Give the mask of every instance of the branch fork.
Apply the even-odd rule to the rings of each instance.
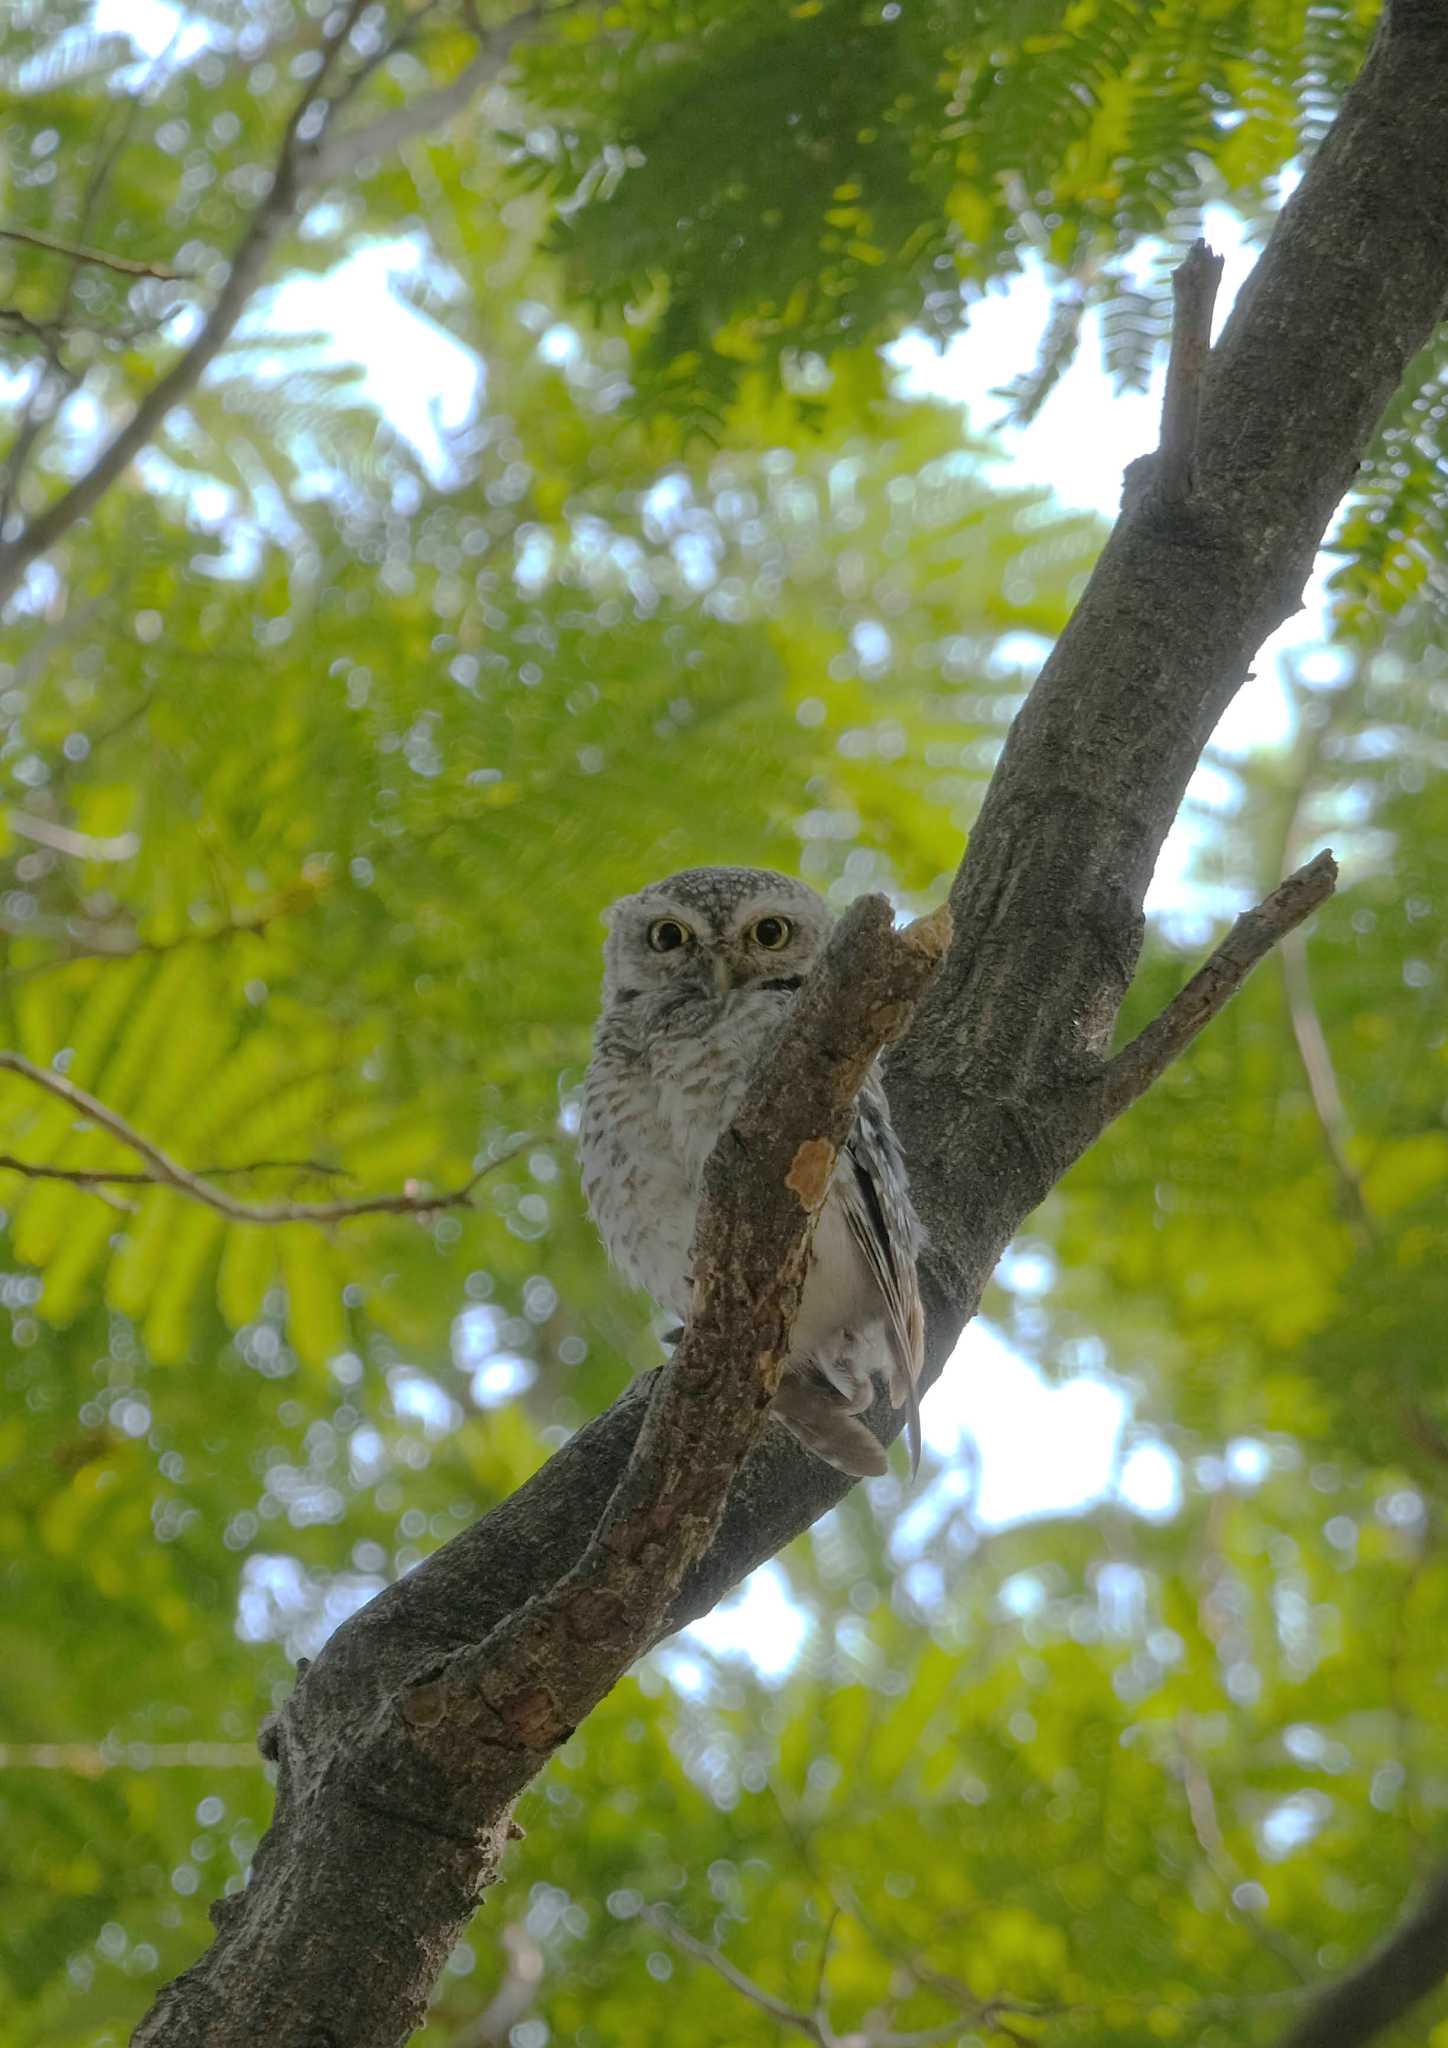
[[[905,1028],[949,941],[948,912],[897,930],[886,898],[858,900],[841,920],[708,1164],[692,1256],[694,1291],[691,1316],[670,1363],[659,1371],[632,1453],[582,1556],[550,1589],[403,1692],[398,1709],[409,1727],[454,1751],[485,1728],[487,1744],[511,1748],[522,1784],[662,1632],[683,1577],[712,1543],[737,1469],[762,1431],[787,1353],[814,1224],[836,1158],[853,1124],[856,1096],[880,1050]]]

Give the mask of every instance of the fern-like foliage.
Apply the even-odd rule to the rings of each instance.
[[[1111,312],[1113,366],[1138,383],[1159,340],[1160,291],[1148,319],[1133,305],[1124,262],[1146,239],[1179,246],[1211,196],[1255,212],[1268,205],[1281,170],[1314,143],[1362,56],[1369,21],[1351,0],[1287,9],[1264,0],[1075,1],[1025,7],[980,1],[946,12],[830,0],[778,14],[731,6],[681,36],[655,12],[633,14],[613,55],[588,52],[565,46],[540,51],[529,61],[528,82],[543,105],[573,101],[568,121],[537,128],[517,146],[517,174],[543,180],[560,201],[553,239],[579,292],[636,320],[641,403],[718,414],[738,384],[741,363],[778,367],[801,349],[828,356],[896,333],[904,320],[946,334],[964,319],[961,291],[1012,273],[1025,246],[1043,246],[1063,277],[1094,276],[1090,298]],[[1046,373],[1065,360],[1063,322],[1042,354]],[[1047,384],[1039,370],[1022,397],[1038,406]]]

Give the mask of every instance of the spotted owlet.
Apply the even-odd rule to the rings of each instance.
[[[601,1014],[583,1094],[580,1153],[584,1192],[608,1252],[627,1277],[684,1321],[690,1309],[690,1253],[705,1163],[738,1106],[759,1058],[830,932],[832,913],[816,891],[777,872],[740,868],[702,868],[676,874],[616,903],[609,914]],[[877,1374],[896,1408],[907,1403],[912,1461],[919,1457],[917,1386],[923,1355],[923,1317],[915,1264],[923,1239],[881,1083],[872,1071],[859,1097],[855,1124],[816,1222],[798,1314],[773,1412],[806,1446],[845,1473],[864,1476],[885,1470],[885,1451],[860,1416],[872,1403]]]

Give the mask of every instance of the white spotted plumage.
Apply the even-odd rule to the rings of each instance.
[[[614,904],[605,951],[604,1002],[583,1094],[579,1155],[585,1194],[609,1254],[626,1275],[684,1321],[690,1306],[689,1257],[705,1162],[739,1102],[766,1043],[828,935],[833,916],[822,898],[804,884],[768,870],[706,867],[674,875]],[[895,1407],[907,1406],[912,1459],[919,1456],[918,1382],[923,1356],[923,1317],[915,1266],[922,1238],[883,1089],[872,1072],[860,1094],[854,1126],[814,1229],[804,1288],[774,1413],[810,1449],[853,1476],[883,1471],[884,1451],[860,1416],[871,1404],[878,1375]]]

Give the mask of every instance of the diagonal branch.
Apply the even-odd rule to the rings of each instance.
[[[682,1926],[665,1908],[657,1906],[650,1910],[647,1917],[679,1950],[710,1968],[739,1995],[782,2026],[802,2034],[819,2048],[827,2048],[828,2037],[815,2016],[789,2005],[766,1990],[734,1965],[718,1948],[699,1939]]]
[[[1389,0],[1367,65],[1289,202],[1216,347],[1202,400],[1190,520],[1164,516],[1149,490],[1127,505],[1074,615],[1015,721],[951,892],[955,936],[886,1072],[891,1103],[929,1243],[920,1267],[929,1320],[926,1373],[938,1372],[975,1308],[1002,1249],[1062,1169],[1074,1101],[1091,1098],[1140,949],[1145,889],[1200,753],[1263,640],[1296,606],[1327,525],[1384,408],[1448,300],[1448,13],[1438,0]],[[353,2048],[394,2048],[421,2019],[453,1943],[499,1869],[514,1793],[556,1744],[559,1724],[615,1656],[625,1623],[606,1600],[598,1608],[607,1654],[593,1666],[587,1601],[558,1603],[557,1589],[629,1501],[652,1390],[645,1380],[575,1435],[516,1493],[386,1591],[334,1633],[280,1717],[277,1814],[246,1891],[216,1907],[221,1929],[210,1951],[163,1994],[137,2035],[137,2048],[329,2039]],[[680,1627],[837,1502],[846,1485],[777,1429],[765,1429],[734,1481],[713,1539],[679,1584],[662,1626]],[[515,1689],[450,1744],[446,1675],[490,1639],[526,1679],[540,1609],[548,1679]],[[716,1510],[716,1473],[703,1474],[708,1511],[674,1496],[675,1524],[654,1543],[633,1506],[620,1514],[651,1601],[669,1572],[648,1554],[694,1536]],[[738,1399],[765,1394],[772,1334],[748,1324],[731,1367]],[[1160,1033],[1113,1074],[1124,1105],[1165,1056]],[[429,1673],[445,1682],[436,1724],[422,1729],[416,1717]],[[565,1653],[591,1668],[584,1682],[555,1666]],[[779,1116],[798,1141],[797,1104],[784,1100]],[[780,1187],[761,1174],[770,1216]]]
[[[511,20],[479,34],[479,48],[457,77],[371,119],[328,135],[317,171],[318,180],[339,181],[348,178],[366,161],[385,160],[419,136],[437,133],[468,106],[479,92],[500,75],[517,47],[532,38],[543,24],[575,10],[584,0],[561,0],[551,7],[539,0]]]
[[[419,2020],[432,1978],[497,1867],[514,1800],[583,1717],[666,1628],[683,1576],[712,1543],[742,1459],[762,1434],[786,1353],[814,1221],[854,1117],[854,1101],[880,1048],[906,1027],[948,944],[949,917],[941,913],[897,932],[886,898],[861,898],[839,923],[709,1161],[692,1254],[693,1298],[689,1324],[669,1367],[654,1377],[642,1422],[616,1484],[583,1503],[593,1528],[576,1561],[478,1635],[435,1636],[432,1656],[414,1636],[385,1696],[372,1707],[343,1679],[351,1737],[345,1763],[330,1748],[338,1669],[324,1650],[263,1734],[279,1769],[279,1808],[303,1827],[321,1822],[307,1848],[307,1884],[289,1882],[289,1859],[262,1845],[247,1891],[213,1909],[220,1930],[203,1966],[210,1997],[245,2014],[245,2039],[303,2039],[308,1994],[291,1963],[299,1949],[329,1975],[328,2036],[353,2048],[384,2048]],[[440,1853],[447,1870],[402,1904],[390,1884],[356,1885],[398,1824]],[[137,2048],[193,2039],[187,1979],[165,1991],[134,2037]],[[385,1984],[347,1962],[356,1942],[384,1963]],[[320,1766],[329,1796],[318,1799]]]
[[[1133,1104],[1174,1061],[1241,987],[1251,972],[1272,949],[1327,900],[1335,888],[1338,870],[1330,850],[1322,852],[1278,886],[1260,905],[1238,917],[1227,937],[1161,1014],[1105,1066],[1092,1090],[1100,1129]]]
[[[61,1180],[99,1193],[103,1186],[138,1183],[167,1187],[234,1222],[262,1225],[300,1223],[333,1224],[368,1215],[405,1214],[428,1216],[442,1210],[467,1207],[479,1182],[533,1141],[528,1135],[477,1170],[461,1187],[435,1192],[421,1187],[345,1201],[256,1203],[240,1200],[211,1185],[207,1179],[183,1167],[86,1090],[12,1052],[0,1051],[0,1071],[9,1071],[62,1100],[148,1163],[149,1174],[72,1170],[0,1157],[0,1168],[28,1177]],[[216,1169],[243,1172],[259,1168]]]
[[[885,897],[861,897],[842,918],[708,1164],[690,1258],[693,1290],[690,1319],[669,1367],[659,1377],[627,1465],[579,1562],[524,1608],[404,1691],[399,1711],[413,1729],[437,1730],[436,1745],[452,1760],[478,1742],[511,1747],[527,1762],[517,1790],[663,1631],[681,1581],[713,1541],[736,1471],[764,1428],[787,1352],[814,1223],[854,1120],[856,1096],[881,1048],[903,1030],[946,948],[950,919],[941,913],[898,931]]]
[[[59,1181],[83,1188],[96,1188],[120,1186],[155,1187],[169,1185],[155,1174],[141,1171],[63,1168],[24,1160],[9,1154],[0,1154],[0,1171],[13,1172],[27,1178]],[[345,1169],[310,1159],[277,1159],[254,1161],[225,1166],[209,1166],[198,1170],[198,1176],[207,1179],[242,1176],[268,1171],[285,1171],[308,1177],[347,1177]]]
[[[1359,2048],[1399,2021],[1448,1977],[1448,1864],[1434,1872],[1417,1904],[1371,1955],[1321,1995],[1283,2039],[1280,2048]]]
[[[132,414],[86,470],[56,501],[30,521],[14,541],[0,545],[0,608],[12,597],[27,571],[78,520],[87,515],[161,427],[168,413],[194,389],[204,372],[225,345],[262,280],[272,252],[294,218],[304,194],[317,183],[347,171],[391,136],[401,141],[417,131],[384,115],[374,127],[338,137],[335,157],[328,127],[333,108],[347,96],[348,81],[330,98],[326,90],[347,40],[369,0],[350,0],[337,25],[323,37],[321,64],[296,102],[285,126],[270,184],[236,247],[225,281],[193,341],[141,399]],[[445,87],[437,98],[428,94],[430,118],[443,119],[504,68],[515,47],[545,19],[543,7],[536,5],[493,30],[464,73],[469,78],[468,94],[454,106]]]
[[[350,0],[336,27],[323,33],[321,63],[298,98],[285,125],[270,184],[234,251],[227,278],[194,340],[142,398],[132,414],[91,465],[57,500],[30,522],[16,540],[0,547],[0,607],[11,597],[31,563],[45,553],[73,523],[87,514],[159,429],[169,411],[192,390],[230,336],[260,281],[273,248],[294,215],[304,183],[304,162],[317,151],[319,137],[305,133],[314,115],[325,126],[328,103],[325,88],[367,0]]]
[[[960,2041],[965,2020],[961,2014],[929,2027],[905,2031],[883,2028],[856,2029],[846,2037],[836,2034],[820,2001],[812,2013],[790,2006],[741,1971],[719,1948],[698,1938],[681,1926],[665,1908],[656,1905],[646,1916],[680,1950],[712,1969],[735,1992],[784,2027],[800,2033],[823,2048],[891,2048],[938,2048],[938,2044]],[[1007,2000],[991,2005],[979,2005],[970,2012],[970,2019],[985,2019],[994,2032],[1027,2048],[1027,2037],[1011,2028],[1001,2015],[1015,2008]]]

